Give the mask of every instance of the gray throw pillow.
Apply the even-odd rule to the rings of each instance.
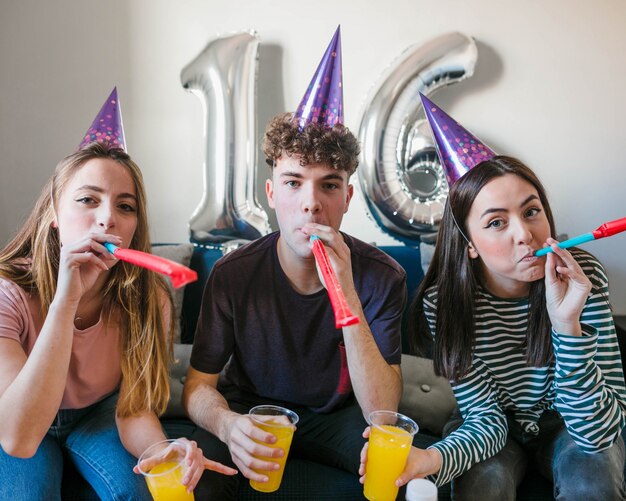
[[[189,366],[189,362],[192,348],[192,344],[174,344],[174,362],[170,370],[170,399],[166,411],[162,417],[165,418],[178,418],[187,417],[182,405],[182,393],[186,374]]]
[[[190,264],[194,246],[189,243],[184,244],[176,244],[156,245],[152,247],[152,253],[188,267]],[[169,279],[167,279],[173,299],[174,307],[173,315],[175,324],[174,331],[174,343],[180,343],[181,323],[181,317],[183,298],[185,288],[174,289]]]
[[[440,436],[445,424],[449,418],[456,405],[456,401],[449,382],[445,378],[435,376],[433,369],[433,362],[429,359],[403,354],[401,364],[404,387],[399,408],[399,412],[408,416],[415,420],[421,430],[427,430]]]

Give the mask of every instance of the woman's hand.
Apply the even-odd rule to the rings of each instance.
[[[184,446],[186,449],[186,454],[184,460],[184,474],[182,482],[186,487],[189,493],[194,490],[203,473],[206,469],[222,473],[228,475],[234,475],[239,473],[234,469],[217,462],[205,458],[202,451],[197,445],[195,441],[190,441],[185,438],[179,438],[174,442],[169,445],[156,455],[146,458],[132,469],[137,474],[150,471],[155,466],[163,462],[172,452],[174,448]]]
[[[579,319],[591,289],[591,283],[576,260],[569,251],[559,248],[556,240],[549,238],[547,242],[554,252],[547,254],[545,268],[546,300],[547,308],[553,328],[557,333],[581,336],[582,332]]]
[[[115,235],[105,234],[90,234],[81,240],[61,247],[60,255],[56,297],[62,298],[70,303],[77,305],[84,293],[92,287],[101,273],[108,270],[117,260],[102,244],[107,241],[117,245],[121,244],[121,239]]]
[[[423,478],[430,475],[439,473],[442,465],[442,455],[435,449],[428,449],[424,450],[415,447],[411,447],[408,459],[404,470],[398,478],[395,483],[397,487],[401,487],[414,478]],[[365,481],[367,466],[367,456],[369,443],[365,443],[360,454],[359,480],[362,485]],[[363,433],[363,438],[369,438],[370,430],[368,426]]]

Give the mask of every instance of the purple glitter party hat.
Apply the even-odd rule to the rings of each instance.
[[[339,25],[311,81],[294,117],[299,123],[300,130],[310,123],[325,123],[329,128],[338,123],[343,124],[343,95],[342,74],[341,41],[340,27]]]
[[[117,90],[115,86],[110,95],[103,105],[98,114],[84,136],[80,144],[77,149],[79,150],[92,142],[107,143],[112,147],[117,147],[126,151],[120,104],[117,95]]]
[[[476,137],[422,94],[420,93],[426,116],[430,124],[441,163],[449,185],[451,185],[469,170],[481,162],[493,158],[496,154]]]

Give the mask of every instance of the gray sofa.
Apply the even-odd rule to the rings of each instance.
[[[223,255],[220,247],[195,247],[190,244],[155,246],[154,252],[188,265],[198,272],[199,280],[174,294],[181,328],[175,349],[175,363],[172,369],[172,394],[167,412],[162,420],[167,432],[173,436],[179,436],[193,431],[193,424],[187,420],[180,404],[184,376],[186,372],[204,285],[215,261]],[[409,355],[408,340],[403,338],[402,370],[404,381],[404,389],[399,411],[415,419],[420,427],[422,446],[437,441],[444,425],[454,408],[455,400],[448,382],[442,378],[435,377],[430,360]],[[288,462],[281,488],[275,494],[262,494],[250,489],[246,482],[242,482],[239,498],[249,500],[263,499],[296,500],[363,500],[361,485],[355,476],[343,471],[302,460],[295,459]],[[380,247],[399,262],[407,271],[407,283],[410,295],[414,293],[423,276],[420,249],[403,246]],[[518,491],[518,500],[553,500],[551,484],[531,468]],[[98,499],[88,485],[70,469],[65,473],[63,500],[84,500]],[[450,488],[448,484],[439,489],[439,500],[450,499]],[[620,343],[625,339],[622,332]],[[398,499],[404,499],[402,492]]]

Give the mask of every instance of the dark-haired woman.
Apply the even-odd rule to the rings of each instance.
[[[609,305],[607,277],[598,260],[579,249],[565,250],[556,247],[554,222],[544,189],[532,170],[511,157],[496,156],[472,168],[451,187],[432,262],[414,303],[414,314],[421,322],[428,337],[434,336],[433,356],[435,372],[450,379],[460,412],[444,432],[445,438],[427,449],[412,448],[406,469],[398,480],[399,486],[416,477],[433,476],[439,485],[452,481],[454,499],[512,500],[530,462],[554,483],[555,499],[624,500],[624,442],[621,435],[626,420],[626,390],[616,334]],[[553,251],[545,257],[534,257],[535,251],[549,244]]]

